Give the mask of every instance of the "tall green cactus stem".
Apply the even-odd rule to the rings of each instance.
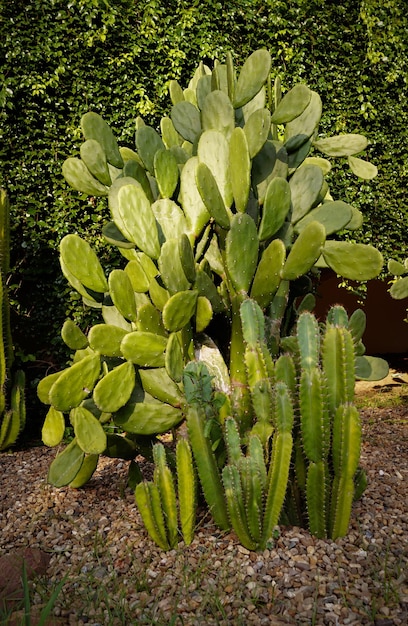
[[[210,440],[205,431],[206,416],[203,408],[199,406],[189,406],[187,412],[187,425],[189,437],[198,473],[203,490],[203,493],[215,522],[221,529],[226,530],[230,527],[224,493],[220,474]]]
[[[274,420],[276,428],[273,438],[271,461],[268,473],[268,489],[263,522],[263,533],[261,546],[265,547],[268,540],[271,538],[273,529],[278,523],[287,488],[288,482],[293,443],[292,431],[294,419],[293,405],[289,393],[288,389],[285,383],[278,382],[275,386],[275,403]]]
[[[10,308],[7,287],[7,280],[9,271],[10,239],[10,210],[8,198],[5,190],[0,189],[0,422],[0,450],[4,450],[15,444],[18,437],[25,425],[25,397],[24,393],[25,379],[24,374],[20,369],[13,374],[12,369],[14,358],[14,354],[10,323]]]

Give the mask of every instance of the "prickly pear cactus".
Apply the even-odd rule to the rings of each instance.
[[[356,156],[366,149],[367,139],[355,134],[325,139],[317,134],[323,105],[318,94],[302,83],[282,95],[278,79],[271,90],[272,60],[267,50],[256,50],[237,72],[231,55],[211,69],[201,63],[185,90],[175,80],[170,83],[171,108],[156,130],[137,119],[134,147],[120,147],[107,123],[97,113],[87,112],[80,121],[84,137],[79,157],[68,157],[61,170],[69,185],[81,193],[106,197],[111,219],[101,230],[107,242],[119,248],[124,264],[107,275],[90,245],[75,234],[67,235],[60,243],[61,272],[82,297],[85,304],[99,310],[102,319],[85,334],[70,321],[63,326],[62,338],[74,352],[70,367],[39,382],[38,395],[49,408],[43,431],[44,441],[56,446],[62,440],[62,422],[69,420],[75,435],[73,448],[58,455],[50,473],[51,482],[70,485],[90,455],[109,454],[135,458],[146,439],[176,428],[186,419],[192,434],[200,435],[204,409],[187,401],[183,370],[194,359],[206,362],[216,390],[224,399],[218,422],[232,414],[245,441],[253,427],[265,446],[272,432],[271,359],[280,353],[282,337],[288,335],[296,317],[296,293],[302,280],[308,286],[303,295],[311,289],[307,275],[327,266],[346,278],[365,281],[380,273],[382,256],[374,247],[338,240],[341,232],[358,228],[363,220],[360,211],[340,200],[331,199],[326,176],[331,167],[329,158],[345,158],[356,168]],[[265,328],[251,338],[241,320],[241,305],[250,298],[260,309]],[[220,526],[228,527],[221,477],[213,472]],[[287,458],[290,433],[275,426],[274,443],[278,457]],[[279,505],[268,497],[269,518],[274,521]],[[113,431],[127,442],[120,446],[107,435]],[[82,475],[92,475],[93,462]],[[276,102],[274,110],[267,109],[266,102]],[[254,315],[248,307],[242,317]]]

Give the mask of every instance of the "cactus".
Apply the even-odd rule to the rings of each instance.
[[[270,85],[271,58],[267,50],[256,50],[236,73],[231,54],[211,70],[201,64],[185,91],[175,80],[170,83],[171,110],[155,130],[137,118],[134,149],[120,147],[108,125],[98,114],[88,113],[80,120],[85,140],[78,157],[66,159],[62,171],[68,183],[81,192],[106,197],[111,217],[101,232],[108,243],[118,248],[124,264],[106,275],[90,245],[74,234],[65,236],[60,245],[61,269],[86,304],[100,312],[102,319],[85,334],[71,322],[64,324],[62,338],[74,352],[70,367],[39,382],[38,395],[49,407],[43,431],[44,442],[59,445],[63,422],[69,414],[75,433],[74,444],[55,457],[48,478],[55,484],[81,484],[92,472],[100,454],[123,456],[132,463],[138,451],[149,455],[156,436],[172,429],[177,442],[179,425],[186,423],[191,449],[205,499],[217,524],[224,530],[233,525],[243,542],[251,548],[265,546],[276,523],[296,510],[302,520],[306,509],[312,531],[320,536],[344,531],[350,506],[343,493],[355,477],[340,457],[334,462],[332,429],[355,431],[354,411],[336,408],[352,406],[354,369],[369,377],[380,375],[384,364],[368,359],[361,350],[362,318],[346,319],[341,330],[329,323],[322,339],[323,360],[316,327],[301,312],[313,306],[311,275],[328,266],[343,277],[365,281],[380,273],[382,254],[370,246],[339,240],[342,231],[361,227],[362,213],[341,200],[332,200],[326,179],[332,158],[348,159],[351,169],[370,178],[374,172],[357,157],[367,146],[366,138],[353,134],[331,140],[317,136],[322,107],[320,96],[305,85],[296,85],[282,97],[279,79]],[[163,548],[176,542],[173,487],[161,453],[157,451],[155,482],[136,486],[137,499],[148,530]],[[193,504],[186,495],[191,484],[189,453],[180,441],[178,472],[181,527],[187,543],[192,537]],[[301,320],[296,337],[292,332],[299,315]]]
[[[25,408],[25,373],[21,370],[13,371],[14,355],[10,324],[10,311],[6,280],[9,272],[9,247],[10,243],[9,204],[6,192],[0,188],[0,421],[0,451],[7,449],[15,444],[19,435],[24,428],[26,419]]]
[[[191,449],[187,440],[181,438],[176,445],[176,460],[178,479],[176,488],[172,473],[168,465],[164,446],[160,443],[155,444],[153,448],[153,454],[155,465],[153,481],[139,482],[135,489],[135,499],[145,526],[150,536],[162,549],[167,550],[176,546],[178,542],[180,532],[187,546],[193,541],[195,525],[196,489],[195,471],[193,466]],[[178,522],[178,514],[180,521],[180,530]]]

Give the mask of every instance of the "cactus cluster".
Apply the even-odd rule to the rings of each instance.
[[[262,542],[278,518],[285,493],[293,442],[295,365],[292,357],[282,353],[297,341],[290,333],[300,311],[314,308],[312,276],[327,266],[345,278],[364,282],[378,275],[383,263],[381,254],[372,246],[340,240],[341,232],[360,228],[363,216],[355,207],[331,197],[326,177],[332,165],[324,156],[346,158],[359,175],[373,176],[373,167],[355,156],[367,147],[366,137],[352,134],[323,139],[317,136],[322,107],[320,96],[305,85],[296,85],[283,96],[278,78],[271,87],[271,58],[267,50],[256,50],[237,73],[230,55],[211,70],[201,62],[186,90],[175,81],[170,82],[171,112],[161,120],[159,131],[137,118],[134,147],[119,147],[110,126],[97,114],[89,111],[80,119],[84,138],[79,155],[65,160],[62,174],[74,189],[93,196],[106,196],[111,218],[101,231],[107,242],[117,247],[124,259],[124,269],[114,269],[107,277],[91,245],[75,234],[66,235],[59,246],[62,272],[87,305],[100,310],[102,320],[85,334],[70,320],[64,324],[61,337],[74,352],[70,367],[43,378],[38,387],[39,398],[49,406],[43,429],[43,442],[55,446],[61,442],[67,415],[74,430],[74,440],[53,460],[48,477],[54,485],[81,485],[91,477],[101,453],[133,460],[140,453],[149,455],[157,437],[185,422],[204,494],[217,523],[225,529],[240,511],[228,494],[241,484],[243,498],[248,499],[247,468],[258,461],[259,441],[265,453],[270,488],[260,483],[252,488],[267,490],[260,514],[262,521],[255,543]],[[153,486],[138,487],[140,501],[163,545],[174,541],[174,505],[164,527],[155,513],[159,493],[164,511],[172,487],[163,487],[161,476],[168,473],[156,451],[158,470]],[[234,433],[249,449],[237,463],[231,459],[229,440]],[[359,358],[369,376],[374,376],[372,363],[361,353]],[[204,366],[199,376],[194,361]],[[227,470],[219,470],[227,456]]]
[[[6,280],[9,272],[9,248],[10,244],[9,203],[6,191],[0,188],[0,417],[1,421],[0,428],[0,450],[4,450],[14,445],[25,424],[26,415],[25,410],[25,375],[22,370],[12,371],[14,355],[10,324],[10,311]]]

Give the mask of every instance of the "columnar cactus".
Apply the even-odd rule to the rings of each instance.
[[[23,371],[19,370],[12,374],[12,367],[14,359],[14,355],[10,324],[10,312],[6,281],[9,270],[9,247],[10,243],[9,228],[9,201],[5,191],[0,188],[0,417],[1,421],[0,430],[0,450],[6,449],[15,444],[18,437],[25,425],[25,376]]]

